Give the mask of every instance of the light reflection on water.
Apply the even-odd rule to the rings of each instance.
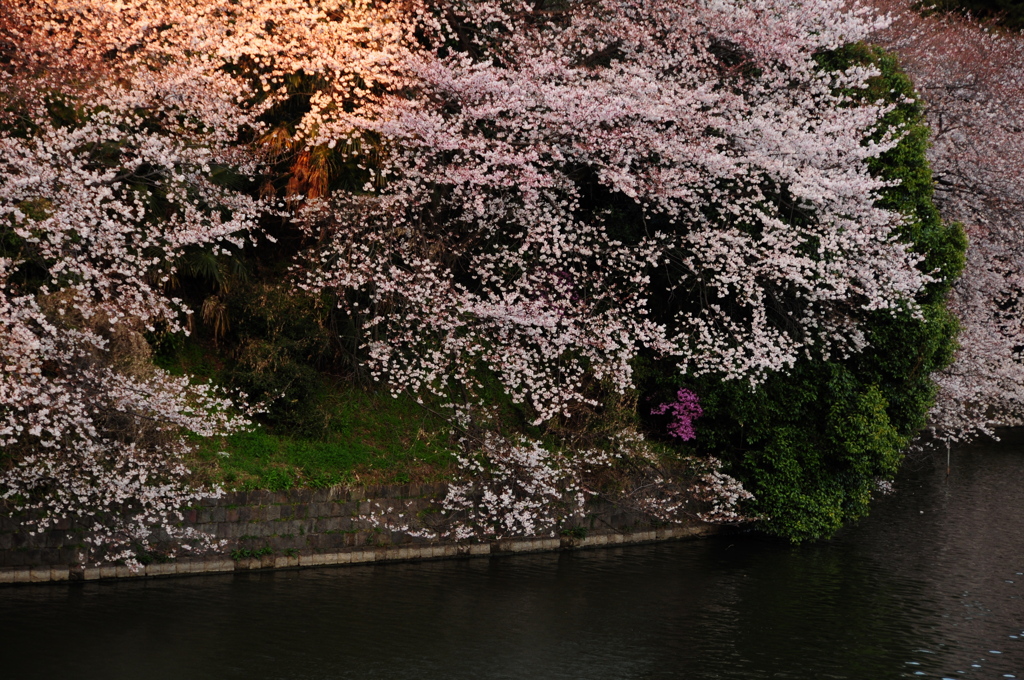
[[[876,503],[872,517],[830,543],[794,547],[748,536],[683,543],[482,560],[387,565],[137,582],[20,587],[0,589],[0,678],[119,678],[414,679],[727,679],[1024,678],[1024,512],[1024,444],[1018,442],[954,452],[953,475],[945,479],[945,454],[909,464],[893,495]]]

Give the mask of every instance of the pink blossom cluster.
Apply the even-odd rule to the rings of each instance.
[[[564,458],[549,451],[539,442],[529,440],[511,441],[489,432],[481,443],[473,447],[471,455],[459,457],[459,464],[467,478],[467,482],[451,484],[441,505],[442,511],[450,521],[449,535],[456,539],[497,539],[516,536],[555,535],[566,516],[580,513],[585,496],[578,488],[576,477]]]
[[[698,514],[699,518],[707,522],[728,523],[738,523],[755,519],[744,515],[742,511],[742,503],[755,499],[752,493],[746,490],[739,481],[722,471],[722,463],[717,459],[711,458],[702,462],[707,470],[689,490],[697,497],[711,506]],[[766,517],[761,517],[756,519],[769,519]]]
[[[461,479],[448,485],[446,496],[438,503],[440,521],[433,526],[424,526],[402,513],[398,513],[398,524],[391,519],[394,508],[377,507],[363,518],[375,526],[421,538],[457,540],[496,540],[512,537],[548,535],[556,536],[560,527],[573,518],[581,517],[588,494],[581,485],[578,470],[571,458],[549,451],[539,442],[527,439],[511,440],[489,431],[480,441],[463,440],[464,453],[456,457]]]
[[[669,434],[684,441],[692,440],[696,436],[693,425],[693,420],[703,415],[703,410],[699,404],[699,399],[695,393],[682,387],[677,393],[676,401],[664,403],[651,411],[651,415],[672,415],[672,420],[668,426]]]

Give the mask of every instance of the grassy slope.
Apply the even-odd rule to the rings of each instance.
[[[257,423],[251,431],[211,440],[195,437],[196,453],[190,463],[201,481],[220,484],[229,489],[258,489],[281,490],[297,487],[323,487],[343,483],[377,483],[439,480],[449,475],[453,462],[448,431],[444,420],[409,397],[392,398],[386,391],[366,389],[347,382],[338,381],[326,385],[316,404],[317,418],[322,419],[323,427],[314,435],[289,434],[286,429]],[[196,343],[189,343],[172,357],[164,357],[158,362],[166,369],[178,374],[187,372],[205,379],[216,379],[219,372],[216,354]]]

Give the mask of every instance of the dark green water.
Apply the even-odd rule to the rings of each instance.
[[[893,494],[877,502],[872,517],[830,543],[793,547],[749,536],[652,546],[479,560],[360,567],[118,583],[0,588],[0,679],[195,679],[202,678],[305,679],[731,679],[1024,678],[1024,444],[1017,442],[953,452],[953,475],[945,478],[945,455],[910,462]]]

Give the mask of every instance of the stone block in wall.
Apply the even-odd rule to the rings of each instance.
[[[66,533],[59,531],[48,531],[39,537],[43,540],[39,541],[40,547],[47,548],[58,549],[64,546],[67,539]]]
[[[351,521],[349,518],[337,517],[328,517],[318,521],[318,528],[321,533],[332,532],[336,532],[341,531],[351,525]]]
[[[146,566],[146,576],[163,576],[172,575],[177,573],[177,564],[174,562],[167,562],[163,563],[153,563]]]
[[[299,549],[304,541],[303,537],[289,535],[284,536],[272,536],[267,539],[267,544],[276,552]]]
[[[30,566],[51,565],[57,563],[59,555],[59,549],[55,548],[41,548],[41,549],[27,551],[31,558]]]
[[[248,504],[248,502],[250,491],[233,491],[225,495],[222,501],[222,505],[227,506],[236,506],[240,507]]]
[[[407,485],[389,485],[385,486],[374,487],[373,494],[368,494],[371,498],[380,499],[387,499],[389,500],[403,497],[402,490],[408,488]]]
[[[210,496],[206,496],[198,500],[196,504],[201,508],[212,508],[218,506],[223,499]]]
[[[216,536],[221,539],[236,540],[241,534],[239,533],[240,529],[237,523],[229,522],[225,522],[217,525]]]
[[[278,533],[277,522],[262,522],[251,526],[255,529],[254,534],[263,537],[268,537]]]
[[[319,537],[319,543],[322,550],[339,550],[346,547],[347,534],[339,533],[332,534],[324,534]]]
[[[293,519],[284,523],[288,530],[284,533],[289,533],[297,535],[305,535],[305,520]]]
[[[30,537],[28,531],[24,530],[12,532],[10,535],[12,539],[13,548],[16,549],[25,547],[29,547],[28,545]]]
[[[292,516],[298,519],[306,519],[309,515],[309,506],[307,503],[303,503],[299,502],[292,506]]]
[[[359,511],[362,501],[346,501],[338,504],[338,513],[342,516],[346,516],[351,517],[359,514]]]
[[[0,551],[7,550],[11,550],[14,546],[14,538],[13,533],[5,532],[0,534]]]
[[[230,538],[226,535],[228,523],[224,522],[219,522],[214,524],[208,525],[208,533],[209,533],[219,539],[226,539]]]
[[[298,556],[299,566],[318,566],[324,564],[325,561],[323,557],[315,553],[300,553]]]
[[[275,493],[267,490],[256,490],[248,492],[246,502],[250,505],[272,505],[275,501]]]
[[[30,568],[30,582],[36,583],[43,582],[47,582],[50,580],[51,572],[51,567],[47,565],[48,566],[34,566]]]
[[[420,544],[428,544],[433,543],[436,539],[430,537],[422,536],[407,536],[407,541],[410,543],[419,545]]]

